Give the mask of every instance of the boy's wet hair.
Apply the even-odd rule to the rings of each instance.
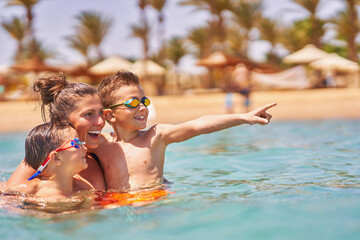
[[[51,123],[43,123],[33,128],[29,133],[26,138],[25,143],[25,163],[31,167],[36,170],[46,159],[50,153],[52,151],[61,146],[69,137],[69,133],[70,127],[62,127],[60,128],[52,127]]]
[[[136,86],[140,85],[140,82],[138,76],[130,71],[122,70],[110,76],[103,78],[98,88],[99,93],[104,107],[107,107],[111,105],[115,104],[116,99],[114,95],[115,92],[123,86],[135,85]]]
[[[98,95],[96,88],[84,83],[69,83],[63,73],[54,73],[52,74],[43,76],[37,80],[34,84],[33,88],[35,92],[39,92],[41,97],[41,111],[44,122],[46,122],[46,105],[49,109],[48,113],[51,123],[55,126],[59,126],[70,125],[70,122],[68,118],[69,114],[77,108],[77,104],[80,99],[86,96],[95,94]]]

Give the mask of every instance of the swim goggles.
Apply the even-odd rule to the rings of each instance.
[[[136,108],[141,103],[146,107],[148,107],[151,103],[150,99],[146,97],[143,97],[140,102],[137,98],[133,97],[134,98],[131,98],[122,103],[109,106],[108,109],[112,109],[122,105],[124,105],[129,108]]]
[[[84,145],[85,145],[85,142],[81,142],[80,139],[76,138],[68,141],[62,145],[58,148],[53,151],[58,152],[74,147],[75,148],[79,148]],[[31,180],[38,176],[44,169],[48,164],[50,161],[50,154],[47,158],[40,166],[37,170],[35,174],[31,176],[28,180]],[[65,147],[69,142],[71,145],[72,146]]]

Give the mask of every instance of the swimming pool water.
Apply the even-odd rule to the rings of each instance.
[[[216,133],[200,136],[182,143],[170,145],[167,149],[164,176],[173,183],[168,187],[172,193],[156,202],[142,207],[120,207],[112,209],[82,212],[73,214],[59,215],[24,214],[10,209],[0,208],[0,239],[357,239],[360,235],[360,120],[329,120],[327,121],[274,122],[267,126],[241,126]],[[26,132],[25,133],[0,134],[0,177],[7,179],[23,157]]]

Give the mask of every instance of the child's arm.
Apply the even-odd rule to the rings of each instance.
[[[268,124],[272,116],[268,113],[266,111],[276,105],[276,103],[272,103],[245,114],[233,114],[211,115],[204,116],[197,119],[188,121],[180,124],[174,125],[162,125],[160,132],[163,140],[166,145],[176,142],[181,142],[202,134],[205,134],[215,132],[242,124],[259,124],[264,125]]]

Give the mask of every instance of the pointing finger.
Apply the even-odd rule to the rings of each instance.
[[[264,106],[259,108],[258,111],[259,112],[267,111],[269,109],[277,105],[277,103],[270,103],[272,104],[268,104]]]

